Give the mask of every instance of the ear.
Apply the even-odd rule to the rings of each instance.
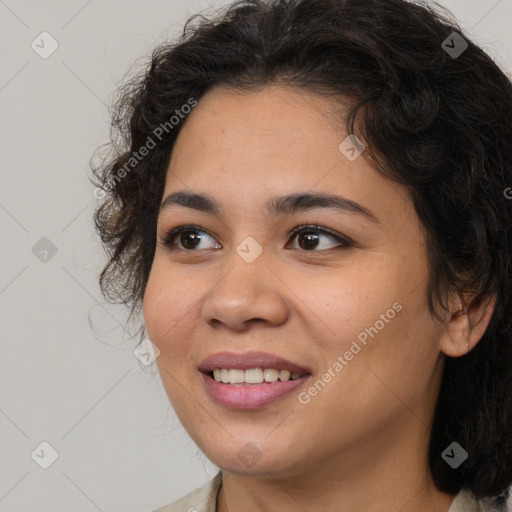
[[[448,356],[457,357],[464,355],[475,347],[484,334],[490,322],[496,303],[496,294],[483,299],[480,303],[468,309],[466,306],[467,302],[460,298],[456,301],[452,301],[452,310],[448,314],[444,330],[441,335],[440,342],[440,348],[442,352]]]

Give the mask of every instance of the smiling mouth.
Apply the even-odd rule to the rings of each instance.
[[[299,363],[290,361],[281,356],[260,351],[248,351],[243,353],[221,352],[210,355],[197,366],[203,381],[207,395],[220,406],[232,409],[256,409],[263,408],[277,402],[307,383],[312,375],[311,369]]]
[[[230,368],[231,369],[220,368],[216,368],[206,374],[219,383],[234,386],[247,386],[263,384],[271,384],[275,382],[286,382],[295,380],[310,374],[306,372],[302,373],[297,373],[275,368],[252,368],[247,370]]]
[[[246,370],[236,369],[225,369],[215,368],[211,371],[200,372],[205,385],[205,390],[211,399],[218,404],[229,409],[259,409],[272,404],[304,385],[311,378],[311,373],[293,374],[283,370],[281,381],[279,377],[280,370],[268,368],[254,368]],[[275,376],[277,371],[277,380],[273,380]],[[221,381],[222,376],[227,382]],[[244,381],[247,377],[249,382]]]

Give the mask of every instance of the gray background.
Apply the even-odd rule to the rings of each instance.
[[[80,0],[64,1],[0,0],[0,39],[3,50],[0,74],[1,143],[0,226],[2,238],[0,276],[1,343],[0,374],[0,512],[95,512],[144,512],[175,500],[212,477],[217,469],[199,452],[177,421],[162,387],[155,364],[145,367],[132,354],[136,344],[125,332],[126,314],[122,308],[105,305],[95,279],[104,261],[102,251],[93,230],[91,217],[96,203],[88,177],[89,161],[95,148],[108,140],[109,119],[107,107],[115,90],[136,59],[149,55],[154,45],[178,34],[188,16],[211,6],[220,7],[228,1],[180,0],[120,1]],[[508,70],[512,70],[512,44],[510,32],[512,0],[445,0],[439,3],[453,10],[462,26]],[[46,30],[60,46],[45,60],[30,46],[33,40],[41,52],[50,50],[51,41],[37,36]],[[47,470],[39,466],[51,457],[49,449],[39,445],[46,440],[59,455]]]

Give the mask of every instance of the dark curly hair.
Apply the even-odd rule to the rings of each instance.
[[[512,483],[512,201],[512,86],[509,78],[482,49],[471,42],[448,12],[437,6],[400,0],[249,0],[236,2],[210,18],[195,15],[187,23],[179,40],[157,48],[143,73],[129,80],[120,90],[113,115],[111,151],[92,167],[100,201],[94,219],[109,259],[99,278],[102,291],[109,300],[130,306],[130,315],[140,310],[155,251],[157,218],[171,151],[189,110],[205,93],[220,85],[248,91],[278,82],[347,101],[346,128],[368,144],[365,154],[380,173],[409,188],[417,213],[427,232],[429,267],[428,300],[431,314],[439,316],[438,306],[446,309],[445,290],[472,297],[470,307],[496,294],[497,302],[489,327],[476,348],[460,358],[447,357],[431,431],[429,465],[437,488],[454,494],[466,488],[478,499],[503,494]],[[444,462],[440,453],[455,440],[470,456],[456,471]]]

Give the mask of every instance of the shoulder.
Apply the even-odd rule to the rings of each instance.
[[[448,512],[504,512],[504,509],[499,507],[492,499],[481,500],[477,500],[467,491],[461,491],[455,498]]]
[[[218,493],[222,483],[222,473],[219,471],[216,476],[203,486],[196,489],[187,495],[177,501],[153,511],[154,512],[216,512],[216,502]]]

